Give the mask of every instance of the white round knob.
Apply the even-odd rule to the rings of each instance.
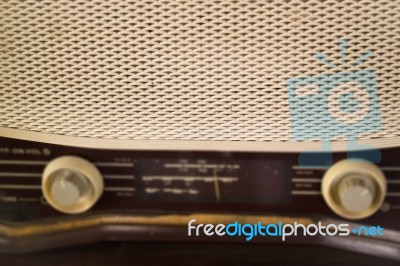
[[[48,164],[43,172],[42,181],[42,190],[45,198],[50,205],[61,212],[70,214],[81,213],[91,208],[97,201],[100,197],[103,191],[103,180],[101,175],[95,166],[88,161],[78,157],[72,156],[64,156],[55,159]]]
[[[356,213],[357,212],[362,212],[367,209],[372,204],[375,197],[375,187],[372,181],[362,176],[349,176],[339,181],[338,187],[339,197],[341,204],[347,211]]]
[[[326,172],[322,181],[322,194],[329,207],[339,216],[350,219],[360,219],[365,218],[375,213],[380,207],[384,200],[386,192],[386,181],[383,173],[378,167],[371,163],[365,161],[351,160],[344,160],[334,165]]]

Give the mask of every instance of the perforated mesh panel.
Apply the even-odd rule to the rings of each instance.
[[[375,70],[377,79],[383,128],[376,132],[359,133],[364,139],[397,137],[400,133],[400,0],[319,0],[201,1],[149,0],[145,1],[63,0],[24,1],[2,0],[0,6],[0,126],[39,132],[82,137],[141,140],[228,140],[251,141],[288,141],[293,140],[286,83],[288,79],[362,70]],[[342,37],[348,40],[347,57],[343,66],[338,42]],[[372,57],[356,66],[351,65],[368,49],[374,52]],[[324,53],[336,67],[321,63],[314,55],[319,52]],[[337,135],[345,134],[346,129],[339,128]],[[305,127],[304,137],[309,133]]]

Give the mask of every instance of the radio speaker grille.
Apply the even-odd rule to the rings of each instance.
[[[151,0],[142,1],[68,0],[24,0],[2,0],[0,6],[0,127],[62,135],[106,139],[151,140],[196,140],[284,142],[293,140],[286,83],[291,78],[316,76],[339,72],[366,70],[375,70],[379,94],[382,130],[359,134],[364,139],[400,137],[400,0],[296,0],[225,1]],[[338,41],[343,38],[349,41],[344,64]],[[356,66],[352,64],[367,50],[373,51],[373,56]],[[332,60],[331,65],[321,63],[315,56],[320,51]]]

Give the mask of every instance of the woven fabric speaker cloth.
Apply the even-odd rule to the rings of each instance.
[[[206,143],[232,143],[268,149],[268,145],[312,143],[328,138],[338,142],[350,137],[384,146],[399,145],[400,134],[400,0],[289,0],[231,1],[148,0],[144,1],[68,0],[2,0],[0,6],[0,136],[34,139],[37,135],[43,140],[63,143],[62,137],[69,141],[89,141],[121,143],[187,143],[200,146]]]

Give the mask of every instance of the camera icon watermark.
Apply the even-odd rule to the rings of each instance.
[[[368,146],[359,144],[357,140],[358,136],[363,133],[377,132],[382,129],[382,123],[379,103],[378,84],[375,70],[360,70],[358,71],[349,71],[315,76],[290,78],[286,82],[293,139],[301,141],[308,140],[320,140],[323,148],[319,151],[308,151],[301,154],[299,160],[299,166],[321,165],[328,166],[332,164],[332,139],[336,137],[345,137],[347,141],[347,152],[349,158],[355,157],[365,159],[375,163],[379,163],[381,158],[379,150]],[[340,42],[343,64],[345,61],[345,51],[347,43],[343,38]],[[368,50],[356,61],[356,66],[370,56],[372,52]],[[317,58],[330,66],[334,66],[330,60],[319,52]]]

